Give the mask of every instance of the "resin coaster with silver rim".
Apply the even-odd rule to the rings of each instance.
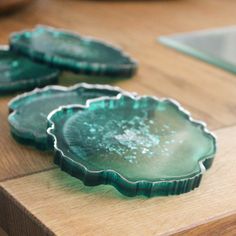
[[[211,166],[216,150],[216,141],[214,135],[207,130],[204,123],[193,120],[189,114],[176,102],[170,99],[159,99],[155,97],[124,95],[120,94],[114,98],[100,98],[89,101],[83,106],[72,105],[61,107],[49,114],[48,118],[49,124],[48,133],[54,145],[55,155],[55,163],[59,165],[62,170],[83,181],[85,185],[111,184],[122,193],[128,196],[142,195],[151,196],[159,196],[179,194],[187,192],[199,186],[203,173]]]
[[[31,30],[13,33],[10,38],[10,44],[11,50],[24,54],[31,58],[51,65],[63,70],[69,70],[81,74],[105,76],[118,77],[130,77],[134,75],[137,69],[137,62],[119,48],[108,43],[88,37],[83,37],[78,34],[46,26],[39,26]]]
[[[36,89],[31,92],[25,93],[18,96],[9,102],[9,110],[10,114],[8,119],[13,137],[18,141],[24,144],[29,144],[34,146],[42,150],[48,150],[52,147],[48,143],[46,128],[47,130],[47,115],[53,110],[57,108],[62,105],[75,104],[85,104],[88,99],[106,96],[110,97],[117,96],[119,93],[124,92],[120,88],[107,85],[91,85],[84,83],[81,84],[78,84],[71,87],[55,86],[48,86],[44,88],[40,89]]]

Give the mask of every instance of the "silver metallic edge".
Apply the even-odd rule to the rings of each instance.
[[[62,28],[58,28],[40,24],[39,24],[34,27],[35,28],[29,29],[27,29],[15,32],[10,34],[10,38],[13,37],[18,34],[24,34],[27,32],[32,32],[36,30],[38,28],[44,28],[50,31],[53,30],[62,31],[60,32],[68,33],[76,37],[79,37],[85,40],[91,40],[95,42],[103,44],[108,47],[113,48],[118,51],[120,52],[121,56],[122,56],[129,59],[131,63],[129,63],[134,65],[137,70],[138,66],[138,61],[133,58],[130,54],[125,51],[120,47],[104,40],[104,41],[91,36],[82,36],[81,34],[73,32],[72,30],[67,30]],[[95,67],[99,66],[104,67],[108,65],[105,63],[92,63],[82,62],[80,63],[88,64],[94,67]],[[122,68],[130,67],[128,66],[130,65],[122,64],[118,66]]]
[[[13,104],[19,102],[30,96],[35,96],[33,95],[37,94],[49,91],[49,90],[53,90],[65,92],[70,92],[76,90],[80,88],[91,89],[105,90],[112,91],[116,91],[123,94],[127,94],[128,92],[125,91],[118,87],[115,87],[110,85],[90,84],[84,83],[80,83],[74,85],[70,87],[61,86],[57,85],[52,85],[46,86],[42,88],[36,88],[30,92],[26,92],[22,94],[18,95],[9,101],[8,106],[9,109],[13,109],[12,110],[8,117],[8,121],[14,128],[14,125],[10,122],[11,118],[15,116],[18,109],[14,108]],[[26,129],[21,127],[20,132],[26,134],[31,137],[30,139],[37,143],[38,142],[39,142],[40,137],[37,137],[35,133],[32,130],[30,131]],[[132,95],[136,96],[136,93],[131,93],[129,92],[129,94],[134,94]],[[101,97],[106,97],[107,99],[107,96],[103,96]],[[24,135],[21,136],[24,137]]]
[[[202,163],[208,159],[214,158],[214,154],[207,156],[203,159],[199,161],[200,172],[193,176],[189,177],[183,176],[183,178],[176,180],[169,180],[149,181],[145,180],[131,181],[126,178],[116,171],[111,169],[102,170],[96,171],[90,170],[85,166],[80,163],[76,162],[69,157],[65,155],[61,149],[57,145],[57,139],[53,132],[55,128],[55,124],[52,120],[52,118],[57,112],[61,112],[66,109],[73,108],[79,108],[84,109],[89,107],[91,102],[96,102],[106,100],[118,100],[124,95],[129,97],[134,100],[139,100],[148,97],[153,99],[159,102],[164,101],[169,101],[177,106],[178,110],[187,116],[188,120],[192,123],[199,125],[204,133],[209,135],[213,137],[213,142],[215,153],[217,150],[217,143],[215,134],[209,131],[207,127],[205,122],[193,119],[191,116],[190,112],[183,108],[176,100],[169,98],[162,98],[160,99],[154,96],[146,96],[148,95],[140,96],[135,96],[130,93],[124,94],[119,94],[115,97],[103,97],[92,99],[87,100],[86,105],[73,105],[61,106],[50,113],[47,118],[48,121],[51,126],[47,130],[48,135],[53,136],[54,143],[53,145],[55,150],[59,152],[63,158],[67,158],[76,165],[78,165],[84,169],[90,174],[97,173],[102,173],[103,171],[107,172],[111,172],[118,175],[122,180],[131,184],[136,184],[142,182],[155,184],[157,183],[166,182],[181,181],[188,180],[196,178],[206,172],[206,168]]]
[[[117,86],[114,86],[106,84],[102,85],[103,84],[89,84],[84,82],[82,83],[78,83],[69,87],[58,85],[49,85],[42,88],[36,88],[33,90],[29,92],[25,92],[21,94],[16,96],[8,102],[8,107],[11,108],[12,104],[19,101],[20,100],[25,98],[26,97],[31,96],[35,94],[45,92],[51,90],[56,90],[64,92],[70,92],[74,90],[76,90],[80,88],[90,89],[94,89],[103,90],[103,89],[111,91],[115,91],[126,94],[132,94],[136,96],[137,94],[134,92],[128,92],[124,90]]]

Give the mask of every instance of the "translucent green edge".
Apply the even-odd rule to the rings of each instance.
[[[23,91],[21,90],[28,91],[29,91],[33,89],[37,86],[38,87],[43,87],[47,85],[53,84],[57,84],[61,73],[59,70],[57,70],[46,76],[40,78],[34,79],[35,78],[30,79],[13,82],[12,82],[8,85],[4,86],[0,86],[0,93],[3,94],[7,94],[12,92]],[[5,50],[5,51],[9,50],[9,49],[8,45],[1,45],[0,48],[0,50]]]
[[[162,36],[157,39],[160,43],[164,45],[174,49],[185,54],[189,56],[193,56],[194,57],[210,64],[218,67],[228,71],[232,73],[236,74],[236,69],[235,65],[232,64],[218,58],[216,58],[209,56],[203,52],[201,51],[196,50],[193,48],[177,41],[169,37]]]
[[[58,78],[60,74],[60,72],[56,72],[52,74],[42,78],[34,79],[29,80],[25,81],[12,82],[10,86],[4,86],[0,87],[0,94],[8,94],[12,92],[25,91],[29,91],[35,88],[36,87],[43,87],[51,84],[57,84],[58,82]],[[27,89],[26,87],[27,85]]]
[[[78,73],[89,75],[109,76],[114,77],[121,77],[128,78],[133,76],[136,72],[138,68],[138,63],[126,53],[117,47],[108,43],[104,42],[94,39],[93,40],[104,44],[108,47],[113,48],[120,51],[121,55],[129,59],[130,63],[128,64],[107,66],[106,64],[80,62],[82,63],[74,63],[74,60],[67,59],[57,56],[49,56],[42,53],[36,51],[32,51],[29,47],[24,47],[18,43],[16,37],[20,35],[28,34],[27,35],[31,33],[31,31],[23,31],[12,34],[9,41],[10,49],[11,50],[26,56],[30,57],[30,58],[39,62],[45,63],[53,67],[59,68],[61,70],[68,70],[73,72]],[[82,37],[75,33],[63,30],[62,32],[69,33],[74,36],[77,37],[77,36]],[[37,26],[46,29],[53,29],[52,27],[42,26]]]
[[[57,147],[57,139],[54,134],[55,126],[54,119],[65,112],[69,112],[75,109],[88,108],[91,102],[100,100],[104,98],[98,98],[87,102],[86,105],[76,106],[63,106],[51,112],[48,116],[48,127],[47,132],[49,136],[49,140],[54,147],[55,154],[54,157],[54,163],[60,166],[61,170],[79,179],[87,186],[95,186],[103,184],[107,185],[108,184],[114,186],[118,191],[127,196],[132,197],[139,195],[143,195],[147,197],[160,196],[177,195],[188,192],[198,187],[200,184],[202,176],[206,170],[210,168],[213,162],[217,147],[215,135],[208,130],[205,123],[200,121],[195,120],[191,117],[190,113],[183,108],[179,103],[171,99],[166,99],[175,104],[178,108],[189,121],[195,125],[200,126],[203,134],[211,136],[213,140],[214,149],[212,154],[199,161],[199,165],[201,170],[198,174],[190,177],[176,180],[168,180],[152,182],[144,180],[133,182],[127,179],[114,170],[92,171],[87,168],[83,165],[75,162],[65,155],[62,150]],[[143,97],[134,96],[130,94],[130,97],[137,100]],[[120,94],[114,99],[119,99],[122,94]],[[153,97],[155,99],[160,102],[160,99]]]
[[[27,130],[21,128],[20,131],[15,127],[14,118],[15,114],[19,108],[20,107],[24,105],[24,101],[28,99],[29,96],[33,97],[38,95],[36,94],[44,92],[49,92],[52,90],[56,90],[68,92],[72,92],[81,88],[82,89],[95,89],[108,90],[120,92],[125,94],[126,92],[118,87],[114,87],[109,85],[89,84],[85,83],[81,83],[70,87],[59,86],[57,85],[47,86],[41,89],[37,88],[33,90],[30,92],[26,92],[13,98],[8,104],[9,114],[8,120],[10,125],[11,133],[11,134],[16,141],[22,144],[26,145],[33,146],[42,151],[47,151],[51,150],[50,145],[50,143],[46,143],[44,142],[44,138],[39,137],[32,132],[30,132]]]

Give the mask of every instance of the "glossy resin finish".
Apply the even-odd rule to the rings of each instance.
[[[115,96],[123,91],[116,87],[105,85],[91,85],[83,83],[68,88],[60,86],[48,86],[42,89],[35,89],[34,91],[26,93],[22,95],[18,96],[9,103],[9,110],[11,113],[8,119],[10,124],[11,130],[12,135],[21,143],[33,145],[40,149],[45,150],[51,149],[49,144],[48,146],[47,132],[46,134],[47,124],[47,115],[53,110],[57,108],[62,105],[73,104],[85,104],[87,100],[103,96]]]
[[[132,196],[138,195],[157,196],[185,193],[199,186],[203,172],[211,166],[216,150],[216,141],[214,136],[207,130],[203,124],[195,121],[174,101],[166,99],[162,100],[152,97],[140,97],[126,96],[119,94],[116,98],[98,99],[91,102],[87,102],[86,106],[66,106],[54,111],[48,116],[49,126],[48,133],[54,142],[55,153],[55,161],[63,170],[80,179],[87,185],[110,184],[114,186],[125,195]]]
[[[38,63],[33,62],[26,57],[23,56],[10,51],[9,51],[7,46],[0,46],[0,94],[7,93],[20,90],[28,90],[32,89],[36,87],[40,87],[57,82],[59,74],[59,71]]]
[[[109,44],[95,39],[80,36],[80,35],[44,26],[39,26],[31,31],[25,31],[13,34],[10,39],[11,49],[26,55],[34,59],[42,61],[62,69],[69,70],[79,73],[91,75],[130,77],[136,72],[137,67],[137,63],[120,49]]]

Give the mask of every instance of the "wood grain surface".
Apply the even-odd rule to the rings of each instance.
[[[0,13],[4,13],[12,11],[17,9],[18,8],[25,6],[26,4],[31,2],[33,0],[1,0],[0,3]]]
[[[221,235],[228,236],[235,235],[236,231],[236,214],[233,214],[231,215],[222,219],[214,220],[207,223],[202,224],[192,228],[175,234],[175,236],[179,236],[198,235],[198,236],[205,235]]]
[[[51,155],[47,153],[39,152],[30,147],[26,147],[22,145],[17,143],[11,136],[7,119],[8,115],[8,109],[7,105],[10,97],[0,97],[0,127],[1,131],[0,140],[0,148],[1,152],[0,165],[0,181],[3,180],[39,171],[43,169],[49,169],[53,167]]]
[[[194,118],[206,121],[211,129],[219,129],[236,124],[236,79],[234,75],[212,66],[181,54],[156,43],[156,37],[165,34],[232,25],[236,23],[235,14],[236,4],[234,0],[217,1],[213,0],[120,1],[35,0],[32,4],[14,14],[0,17],[0,44],[6,44],[10,33],[27,28],[31,28],[38,24],[44,24],[68,29],[85,35],[89,35],[118,44],[139,61],[140,67],[138,74],[133,79],[121,80],[87,78],[66,74],[61,79],[61,83],[68,85],[78,82],[86,81],[90,83],[108,83],[116,85],[128,90],[144,94],[175,98],[189,110],[193,113]],[[5,203],[0,205],[0,224],[6,229],[10,235],[17,235],[19,224],[12,224],[16,218],[21,224],[22,235],[37,235],[43,235],[49,232],[55,232],[59,235],[65,235],[69,232],[74,236],[78,232],[90,233],[95,232],[103,233],[100,227],[106,218],[110,224],[105,226],[104,233],[115,232],[126,232],[131,234],[135,231],[156,234],[160,232],[174,232],[203,224],[202,228],[207,232],[217,226],[210,224],[204,224],[218,217],[222,227],[227,226],[226,214],[230,214],[229,209],[235,210],[232,200],[234,194],[224,194],[223,191],[233,191],[233,181],[229,182],[230,178],[235,180],[235,174],[230,170],[236,166],[232,157],[235,152],[232,142],[236,128],[223,130],[218,132],[222,141],[217,160],[222,166],[216,164],[207,174],[202,187],[198,190],[180,197],[175,197],[159,199],[122,199],[116,195],[113,189],[108,187],[102,188],[99,194],[100,187],[93,190],[87,190],[77,181],[54,169],[51,154],[40,152],[34,149],[16,143],[10,136],[7,121],[8,110],[6,105],[12,96],[0,96],[0,179],[2,186],[0,193],[0,201]],[[131,218],[131,213],[135,215],[136,223],[130,220],[126,222],[124,218]],[[223,186],[219,185],[216,179],[220,174]],[[95,209],[96,215],[92,207],[91,201],[96,203]],[[223,158],[229,158],[227,165],[223,163]],[[201,210],[201,214],[193,213],[197,208]],[[198,201],[202,202],[207,209],[201,207]],[[62,226],[65,218],[67,227]],[[85,215],[78,214],[82,209]],[[70,216],[68,209],[74,214]],[[179,217],[181,212],[185,218]],[[163,226],[157,227],[161,221]],[[162,212],[163,219],[158,215]],[[70,202],[76,204],[70,207]],[[103,214],[108,213],[103,219]],[[221,210],[225,207],[225,213]],[[131,212],[125,210],[130,208]]]
[[[216,134],[219,138],[219,151],[212,168],[204,176],[201,187],[189,193],[178,196],[168,197],[156,197],[148,199],[143,197],[131,198],[125,197],[120,194],[111,186],[86,187],[78,180],[58,170],[52,170],[8,181],[2,183],[7,203],[10,196],[14,196],[14,201],[17,201],[19,210],[27,209],[30,213],[25,220],[32,220],[34,216],[48,229],[51,234],[62,235],[164,235],[189,229],[189,228],[224,217],[236,214],[236,180],[236,164],[235,160],[236,146],[236,127],[219,130]],[[10,233],[12,228],[20,233],[22,229],[22,220],[10,212],[7,212],[11,228],[7,229]],[[236,233],[235,226],[232,232]],[[227,224],[223,225],[225,231]],[[38,226],[40,230],[40,224]]]
[[[0,227],[0,236],[7,236],[6,232]]]

